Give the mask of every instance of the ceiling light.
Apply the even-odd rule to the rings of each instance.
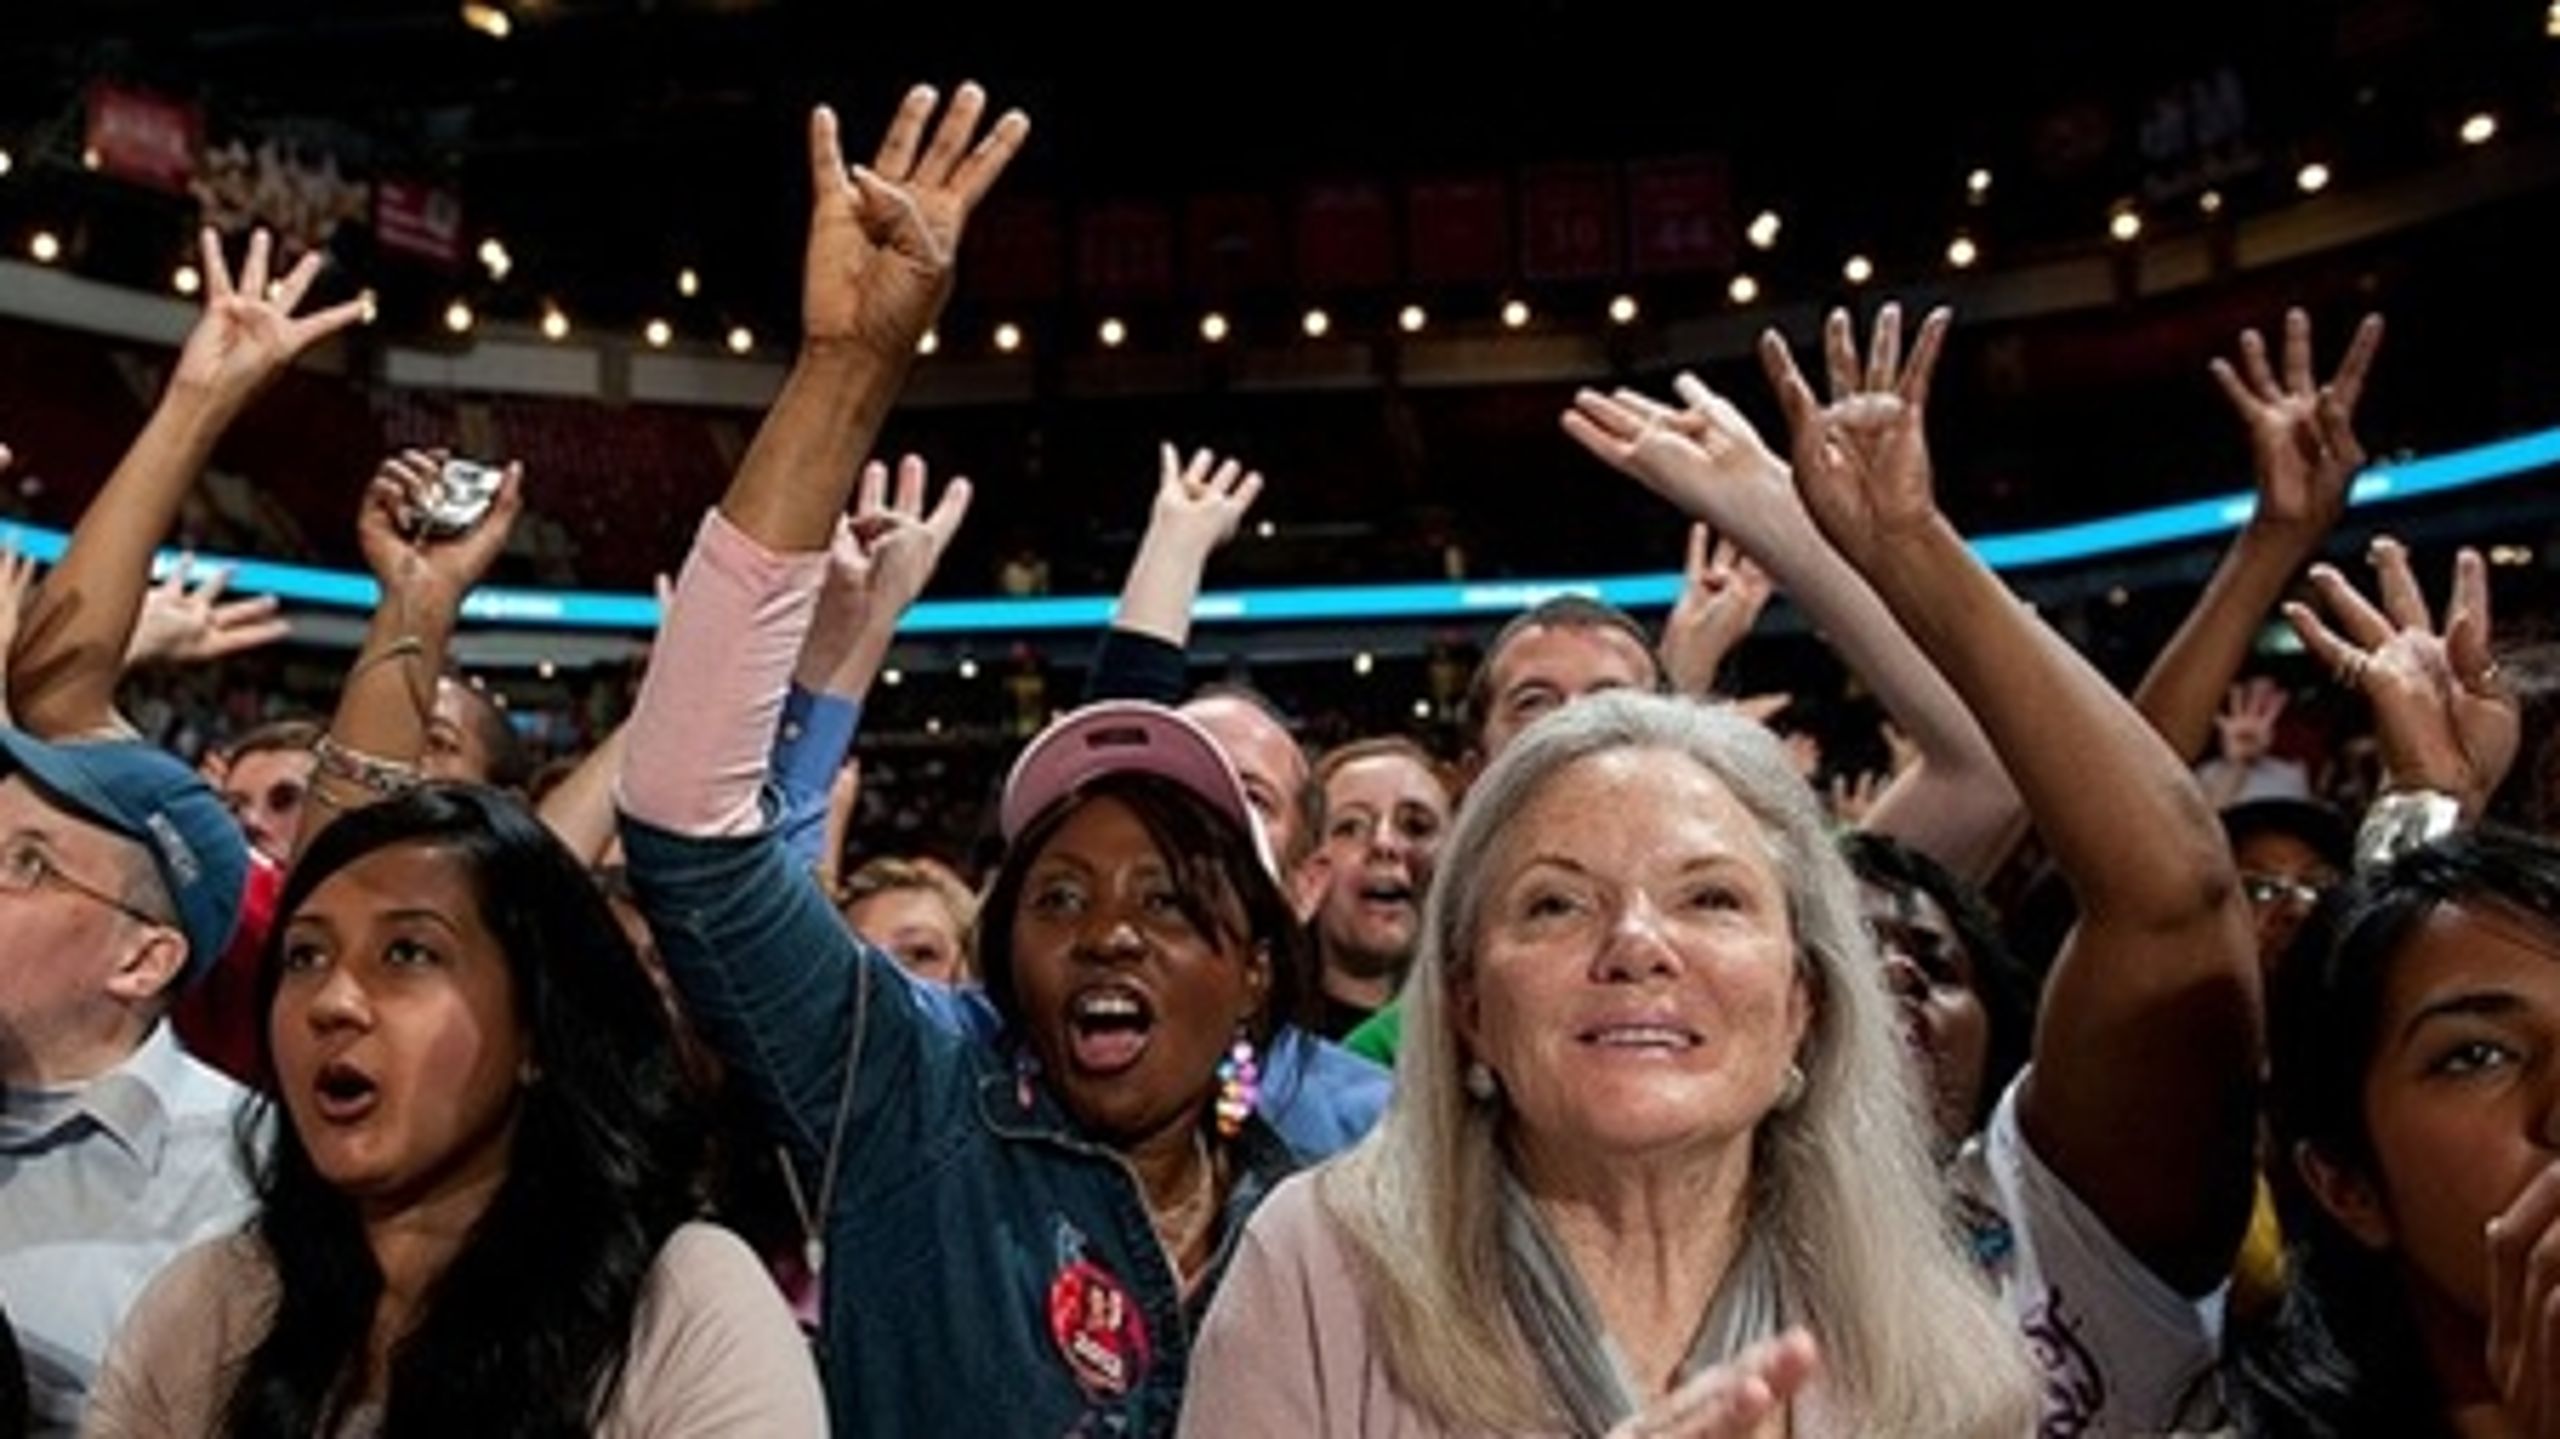
[[[470,306],[464,300],[456,299],[447,306],[443,315],[444,324],[449,331],[457,334],[468,333],[475,321],[475,316]]]
[[[1760,291],[1757,281],[1747,273],[1741,273],[1734,276],[1728,286],[1728,295],[1732,302],[1738,305],[1748,305],[1758,298]]]
[[[1308,338],[1321,339],[1329,333],[1331,321],[1327,312],[1319,307],[1307,310],[1302,318],[1302,330]]]
[[[1404,333],[1413,334],[1421,332],[1428,323],[1427,313],[1423,307],[1417,304],[1407,304],[1398,313],[1398,326]]]
[[[651,318],[644,327],[644,337],[647,343],[654,348],[665,348],[672,342],[673,332],[671,324],[663,318]]]
[[[1781,217],[1773,210],[1764,210],[1753,219],[1746,230],[1746,237],[1754,248],[1765,251],[1773,248],[1779,237],[1782,226]]]

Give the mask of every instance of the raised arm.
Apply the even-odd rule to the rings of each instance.
[[[247,405],[305,349],[361,318],[364,301],[350,301],[306,315],[294,315],[321,270],[318,252],[307,254],[269,290],[269,235],[253,233],[236,284],[216,234],[208,228],[201,237],[208,306],[181,348],[167,389],[130,450],[83,513],[63,558],[41,585],[9,669],[10,706],[23,726],[43,736],[66,736],[119,730],[113,699],[149,576],[150,559],[219,438]]]
[[[418,520],[422,500],[430,490],[443,452],[410,450],[386,459],[366,489],[357,521],[360,546],[381,590],[319,753],[310,790],[311,805],[296,837],[297,858],[340,813],[373,802],[417,780],[434,699],[464,598],[501,552],[521,507],[522,467],[510,463],[488,512],[471,529],[451,536],[432,534]]]
[[[1187,644],[1193,609],[1210,555],[1234,536],[1242,518],[1262,490],[1262,476],[1233,458],[1221,458],[1202,448],[1186,462],[1168,441],[1161,446],[1159,482],[1148,525],[1130,569],[1112,623],[1114,629],[1147,635],[1179,649]]]
[[[2196,760],[2213,731],[2217,706],[2246,662],[2253,639],[2298,569],[2313,557],[2345,509],[2349,486],[2367,458],[2353,428],[2354,413],[2384,330],[2380,316],[2364,318],[2334,376],[2325,385],[2314,381],[2311,322],[2298,308],[2286,315],[2281,380],[2270,364],[2265,342],[2255,329],[2242,332],[2239,368],[2216,356],[2209,368],[2247,431],[2257,496],[2254,509],[2190,612],[2135,691],[2135,704],[2183,759]]]
[[[181,553],[161,580],[146,589],[123,662],[127,671],[147,666],[207,663],[280,641],[291,634],[291,623],[280,616],[277,597],[265,595],[233,600],[222,599],[232,571],[226,566],[213,567],[199,581],[193,577],[193,556]]]
[[[953,477],[930,512],[926,507],[927,468],[913,454],[900,461],[894,495],[885,464],[866,463],[854,516],[839,524],[816,609],[797,662],[772,754],[772,772],[782,797],[781,834],[798,862],[817,874],[830,892],[844,835],[827,836],[830,801],[858,728],[861,705],[887,657],[897,625],[925,587],[966,514],[973,490],[967,478]]]
[[[1739,410],[1689,374],[1675,382],[1686,406],[1673,409],[1623,389],[1609,396],[1583,391],[1563,419],[1564,429],[1598,457],[1643,482],[1735,543],[1800,607],[1918,746],[1922,759],[1896,781],[1870,815],[1869,827],[1903,840],[1977,882],[1986,877],[2015,838],[2017,794],[1972,716],[1870,587],[1817,528],[1790,480],[1787,465],[1767,447]]]
[[[2080,905],[2082,915],[2049,979],[2018,1114],[2022,1131],[2041,1158],[2148,1269],[2189,1293],[2205,1293],[2227,1274],[2248,1214],[2254,1174],[2257,976],[2251,930],[2222,833],[2183,763],[2105,679],[2026,609],[1973,554],[1936,506],[1923,420],[1929,384],[1949,320],[1944,310],[1931,314],[1903,365],[1898,308],[1885,306],[1862,369],[1846,313],[1834,312],[1824,332],[1832,401],[1818,402],[1776,333],[1764,337],[1761,351],[1793,430],[1796,479],[1816,520],[1955,688],[1991,738]]]
[[[769,751],[809,624],[828,551],[866,453],[953,281],[953,262],[968,216],[1019,147],[1029,121],[1010,110],[974,141],[986,100],[977,86],[963,84],[924,143],[938,96],[922,85],[905,96],[869,167],[844,167],[833,112],[821,106],[811,116],[809,142],[813,202],[804,265],[802,342],[792,370],[688,562],[662,629],[662,653],[680,653],[706,667],[678,676],[654,665],[642,686],[619,800],[626,815],[681,834],[741,833],[760,824],[756,797],[769,767]],[[736,610],[693,599],[706,565],[723,565]]]

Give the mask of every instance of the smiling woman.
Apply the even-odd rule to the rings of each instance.
[[[2029,1431],[2035,1407],[2024,1347],[1950,1242],[1880,970],[1812,797],[1758,725],[1678,699],[1623,693],[1590,697],[1530,726],[1480,777],[1443,850],[1412,977],[1396,1095],[1381,1127],[1335,1167],[1284,1185],[1256,1218],[1202,1339],[1185,1433],[1608,1433],[2011,1436]]]
[[[262,1209],[249,1232],[210,1242],[178,1260],[145,1296],[109,1358],[85,1432],[110,1435],[810,1433],[824,1426],[815,1376],[783,1303],[750,1251],[726,1231],[692,1221],[702,1136],[661,1002],[607,907],[574,858],[514,801],[489,790],[432,785],[346,816],[318,837],[287,881],[265,970],[267,1086],[287,1115],[257,1180]]]

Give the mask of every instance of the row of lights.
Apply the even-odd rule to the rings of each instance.
[[[2130,244],[2140,238],[2146,224],[2140,208],[2128,199],[2111,209],[2106,232],[2115,243]],[[1746,227],[1745,237],[1754,250],[1774,251],[1785,224],[1775,209],[1763,209]],[[475,256],[492,281],[503,281],[513,269],[512,255],[495,235],[482,239]],[[2471,146],[2485,145],[2500,133],[2497,116],[2484,110],[2467,117],[2457,130],[2461,142]],[[1953,269],[1969,269],[1981,261],[1982,248],[1969,234],[1960,231],[1949,241],[1944,258]],[[2329,164],[2315,160],[2300,166],[2294,179],[2305,195],[2324,192],[2336,178]],[[38,229],[29,237],[28,255],[40,264],[53,264],[62,256],[62,241],[50,230]],[[554,343],[567,340],[572,325],[558,304],[549,304],[538,321],[541,334]],[[455,298],[443,312],[445,328],[456,335],[471,332],[477,318],[468,302]],[[1215,346],[1230,339],[1233,322],[1214,309],[1201,317],[1200,339]],[[1842,278],[1852,286],[1864,286],[1875,277],[1875,263],[1863,253],[1850,255],[1842,266]],[[1760,297],[1760,283],[1747,271],[1732,276],[1726,291],[1733,304],[1750,305]],[[1606,314],[1613,325],[1629,325],[1640,316],[1637,298],[1622,293],[1609,301]],[[1127,323],[1116,316],[1101,321],[1096,336],[1105,349],[1118,349],[1130,337]],[[1397,328],[1405,334],[1420,334],[1429,324],[1429,314],[1420,304],[1407,304],[1396,315]],[[1533,317],[1528,302],[1514,297],[1503,304],[1499,318],[1507,329],[1524,329]],[[182,263],[172,272],[172,288],[185,297],[199,293],[203,277],[192,263]],[[1334,324],[1327,310],[1312,307],[1301,316],[1301,330],[1311,339],[1329,336]],[[999,353],[1019,352],[1025,340],[1020,326],[1007,322],[996,325],[991,338]],[[1984,204],[1994,181],[1988,168],[1975,168],[1964,179],[1968,202]],[[662,317],[645,322],[642,337],[651,347],[664,349],[674,342],[674,325]],[[703,288],[699,272],[688,265],[677,272],[674,285],[681,298],[695,299]],[[745,325],[735,325],[724,336],[728,350],[743,355],[754,351],[754,335]],[[2199,211],[2217,215],[2224,203],[2219,190],[2207,189],[2197,197]],[[939,337],[929,331],[918,348],[928,356],[939,348]],[[8,150],[0,149],[0,177],[8,174],[15,163]],[[2560,0],[2554,0],[2551,21],[2560,36]]]

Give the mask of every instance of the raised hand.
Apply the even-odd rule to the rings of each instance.
[[[1170,441],[1161,443],[1159,484],[1151,511],[1148,538],[1182,543],[1203,555],[1231,540],[1263,487],[1263,477],[1233,457],[1221,458],[1203,447],[1185,461]]]
[[[182,553],[163,577],[146,591],[124,662],[128,669],[148,664],[206,662],[277,642],[291,634],[291,623],[278,615],[278,599],[270,595],[227,601],[222,598],[231,574],[229,567],[215,567],[191,588],[193,557]]]
[[[1910,534],[1939,521],[1924,425],[1927,396],[1951,314],[1943,306],[1926,317],[1906,365],[1901,350],[1901,313],[1898,304],[1886,303],[1877,316],[1866,361],[1861,365],[1848,312],[1834,309],[1825,326],[1824,347],[1831,400],[1818,403],[1783,340],[1774,329],[1763,334],[1759,347],[1763,363],[1790,425],[1797,486],[1821,530],[1860,570],[1868,570],[1898,536]]]
[[[1639,481],[1695,519],[1706,521],[1748,553],[1773,563],[1812,531],[1783,461],[1765,443],[1736,407],[1689,374],[1674,381],[1684,407],[1675,409],[1624,388],[1606,396],[1584,389],[1561,418],[1564,430],[1598,458]]]
[[[407,606],[409,622],[452,622],[470,588],[483,577],[503,549],[522,506],[522,465],[509,463],[488,512],[471,529],[452,536],[430,535],[414,522],[447,456],[446,451],[408,449],[385,459],[367,489],[359,517],[359,542],[368,564],[385,589],[384,608],[396,601]]]
[[[888,632],[923,590],[965,516],[974,492],[967,478],[953,477],[930,512],[924,506],[929,473],[923,459],[910,454],[900,461],[893,493],[887,465],[869,461],[862,474],[855,513],[839,523],[818,605],[804,646],[804,679],[818,688],[866,634],[874,631],[884,653]]]
[[[938,98],[934,88],[920,84],[907,92],[869,166],[846,167],[834,112],[823,105],[812,113],[808,137],[814,202],[804,266],[803,343],[818,347],[847,343],[900,364],[910,355],[951,291],[955,253],[970,214],[1018,151],[1030,127],[1022,112],[1010,109],[978,137],[986,96],[974,83],[964,83],[925,140]]]
[[[2382,603],[2378,609],[2330,565],[2316,565],[2310,574],[2316,591],[2338,627],[2334,630],[2305,604],[2287,603],[2284,613],[2313,655],[2330,668],[2342,685],[2363,691],[2373,707],[2388,787],[2396,789],[2433,789],[2459,798],[2465,816],[2477,817],[2513,762],[2520,738],[2520,707],[2492,656],[2490,598],[2486,566],[2476,550],[2459,552],[2444,626],[2438,630],[2399,541],[2379,536],[2370,549]]]
[[[1794,1327],[1777,1338],[1752,1345],[1737,1356],[1688,1379],[1655,1404],[1611,1429],[1607,1439],[1753,1439],[1810,1380],[1819,1367],[1817,1344],[1805,1330]]]
[[[2219,739],[2220,757],[2229,765],[2244,771],[2264,758],[2272,749],[2275,727],[2290,699],[2284,689],[2272,680],[2262,676],[2230,687],[2223,710],[2213,719]]]
[[[2286,313],[2281,380],[2270,364],[2265,342],[2255,328],[2240,335],[2240,368],[2217,356],[2208,367],[2248,431],[2258,497],[2251,524],[2259,528],[2304,534],[2316,544],[2344,511],[2349,485],[2367,459],[2352,426],[2354,412],[2384,332],[2381,317],[2370,314],[2362,321],[2336,373],[2327,383],[2314,383],[2311,324],[2301,309]]]
[[[1767,573],[1728,538],[1717,538],[1705,523],[1693,523],[1690,530],[1680,593],[1664,623],[1659,649],[1665,673],[1675,692],[1702,696],[1712,691],[1724,660],[1750,631],[1774,590]]]
[[[0,669],[5,669],[6,660],[14,649],[23,618],[27,613],[37,574],[37,563],[20,551],[14,528],[0,542]],[[0,447],[0,468],[5,468],[8,457],[5,447]],[[0,713],[5,713],[5,703],[0,701]]]
[[[226,416],[234,414],[311,345],[362,318],[367,304],[361,297],[299,317],[294,313],[319,275],[322,259],[317,251],[307,253],[269,290],[270,235],[262,228],[253,232],[235,282],[216,231],[208,226],[199,233],[207,296],[206,308],[180,350],[171,381],[172,390],[200,395]]]

